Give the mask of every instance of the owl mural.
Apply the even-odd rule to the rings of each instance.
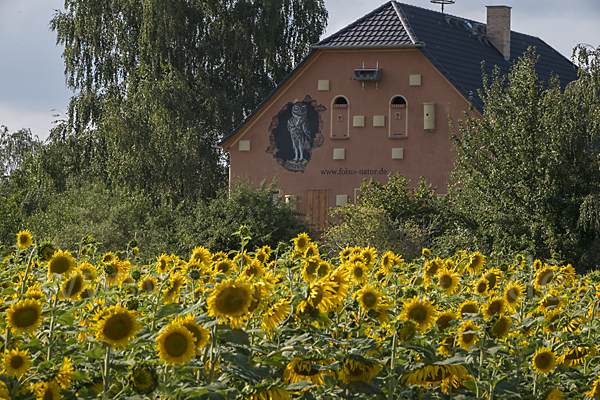
[[[311,133],[307,118],[307,105],[304,103],[294,103],[292,106],[292,115],[287,122],[287,126],[294,150],[294,161],[300,161],[304,159],[303,153],[305,149],[310,149]]]
[[[303,101],[288,102],[279,113],[273,117],[269,130],[270,136],[270,145],[265,152],[272,154],[279,164],[289,171],[296,172],[305,172],[306,166],[310,160],[314,149],[320,147],[324,141],[321,131],[323,124],[321,114],[327,109],[322,105],[317,105],[317,101],[307,95]]]

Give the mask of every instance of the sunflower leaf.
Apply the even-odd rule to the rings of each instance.
[[[63,313],[58,317],[56,322],[61,325],[68,326],[72,326],[75,320],[74,315],[69,311],[67,311]]]
[[[182,311],[182,306],[179,304],[172,303],[166,305],[162,307],[156,312],[155,317],[158,321],[159,320],[171,315],[178,314]]]
[[[310,388],[314,386],[310,381],[306,381],[302,380],[304,381],[299,381],[294,383],[287,386],[287,390],[290,391],[295,391],[302,390]]]

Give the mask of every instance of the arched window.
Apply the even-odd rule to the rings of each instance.
[[[389,108],[389,118],[390,122],[389,127],[389,138],[407,138],[408,116],[407,103],[405,98],[400,95],[396,95],[391,98]]]
[[[343,96],[338,96],[333,99],[332,103],[331,112],[331,138],[348,138],[349,134],[350,120],[350,109],[348,99]]]

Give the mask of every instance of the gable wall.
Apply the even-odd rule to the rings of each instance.
[[[264,180],[270,181],[276,177],[283,195],[296,195],[298,210],[306,214],[306,189],[328,189],[329,207],[336,206],[336,195],[347,195],[350,202],[355,200],[355,191],[366,178],[386,183],[389,172],[400,172],[411,180],[411,186],[417,187],[420,175],[426,177],[441,195],[445,193],[452,165],[452,146],[447,116],[448,106],[455,122],[460,119],[469,104],[429,62],[417,49],[363,50],[321,50],[314,55],[237,135],[223,146],[231,153],[230,178],[246,177],[257,184]],[[304,172],[293,172],[281,166],[272,154],[265,152],[269,147],[273,148],[269,130],[274,119],[288,103],[302,102],[307,95],[326,108],[322,115],[322,146],[313,148]],[[362,67],[376,69],[377,63],[382,71],[382,80],[376,85],[372,82],[362,83],[352,79],[354,70]],[[428,102],[435,102],[435,131],[429,132],[424,129],[424,104]],[[395,114],[401,112],[402,123],[407,120],[406,138],[390,138],[390,121],[396,127]],[[338,139],[331,137],[332,126],[337,123],[338,115],[342,115],[343,123],[349,123],[348,138]],[[401,95],[407,100],[406,110],[389,109],[390,99],[396,95]],[[333,108],[332,103],[336,96],[344,96],[350,102],[347,109]],[[409,75],[421,75],[421,86],[409,86]],[[353,116],[364,116],[365,127],[353,127]],[[329,80],[329,91],[318,91],[318,80]],[[334,160],[334,149],[345,149],[345,160]],[[374,116],[384,116],[384,127],[373,127]],[[392,149],[403,149],[403,159],[392,159]],[[240,151],[240,146],[249,145],[251,151]]]

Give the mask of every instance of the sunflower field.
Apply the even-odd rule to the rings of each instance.
[[[554,265],[516,255],[511,263],[492,262],[482,254],[463,251],[443,259],[423,248],[422,256],[410,262],[391,252],[379,254],[371,247],[346,248],[334,257],[323,255],[306,234],[299,234],[288,247],[245,249],[250,235],[243,226],[238,232],[241,248],[216,254],[199,245],[186,259],[164,253],[148,264],[141,261],[134,243],[121,250],[100,255],[92,238],[86,238],[70,251],[55,248],[51,242],[37,242],[28,231],[20,231],[15,244],[0,259],[2,293],[0,399],[240,399],[263,400],[308,399],[563,399],[600,399],[600,364],[598,323],[600,315],[600,274],[577,275],[571,265]]]

